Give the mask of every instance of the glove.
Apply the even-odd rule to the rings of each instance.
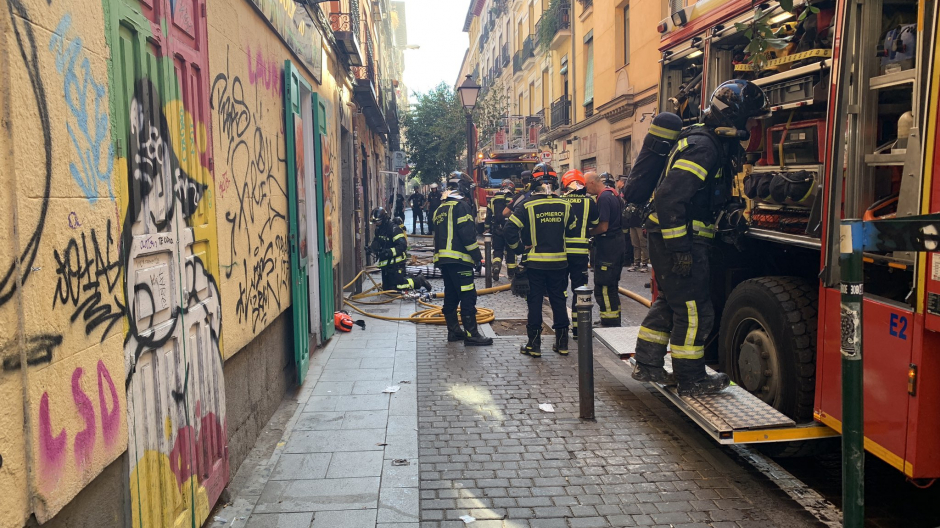
[[[483,267],[483,262],[481,261],[477,261],[474,263],[474,267],[475,271],[478,275],[482,273]]]
[[[519,266],[512,280],[511,287],[511,292],[515,295],[525,299],[529,291],[529,281],[526,272],[525,267]]]
[[[678,275],[684,277],[688,277],[691,273],[693,261],[691,252],[675,252],[673,255],[673,262],[672,271]]]

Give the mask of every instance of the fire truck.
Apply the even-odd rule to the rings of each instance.
[[[486,214],[487,205],[504,180],[511,180],[519,187],[522,172],[532,170],[539,161],[538,137],[542,126],[542,119],[537,116],[509,116],[501,119],[495,133],[489,138],[479,153],[475,164],[473,177],[477,187],[475,199],[478,206],[477,219],[478,232],[482,232]]]
[[[771,455],[806,454],[821,443],[806,440],[837,436],[841,431],[840,221],[844,219],[878,219],[940,212],[940,138],[938,132],[940,90],[936,3],[919,0],[812,0],[785,11],[776,1],[759,4],[746,0],[704,0],[676,12],[660,24],[662,64],[659,98],[660,111],[676,112],[689,124],[697,122],[716,86],[729,79],[742,78],[760,84],[769,99],[771,114],[750,131],[745,169],[734,178],[734,194],[747,203],[736,237],[726,236],[714,246],[711,267],[716,323],[706,354],[735,384],[717,396],[680,398],[662,386],[660,390],[721,444],[757,443]],[[864,254],[864,429],[866,450],[915,480],[940,478],[940,253],[882,252]],[[597,335],[624,358],[635,344],[636,329],[598,329]],[[764,47],[753,39],[764,26],[787,41]],[[754,50],[769,50],[757,58]]]

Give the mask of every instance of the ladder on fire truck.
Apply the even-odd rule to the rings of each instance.
[[[682,411],[720,444],[749,444],[811,440],[839,436],[836,431],[818,422],[797,423],[742,387],[735,384],[717,394],[694,397],[679,397],[675,388],[657,384],[653,384],[665,398]],[[640,326],[611,328],[596,328],[593,335],[632,369],[633,363],[632,355]],[[667,354],[665,369],[672,373],[671,356]],[[710,374],[715,372],[707,368]]]

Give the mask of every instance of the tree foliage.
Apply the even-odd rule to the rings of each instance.
[[[481,92],[480,96],[474,109],[474,122],[478,129],[479,138],[481,145],[492,139],[501,125],[503,120],[509,113],[510,99],[501,81],[497,81],[487,88],[485,92]]]
[[[422,183],[426,184],[438,182],[449,173],[459,169],[458,162],[459,158],[466,148],[466,118],[457,93],[443,82],[426,93],[415,93],[418,102],[410,106],[410,111],[403,116],[402,123],[407,141],[406,150],[411,161],[412,168]]]

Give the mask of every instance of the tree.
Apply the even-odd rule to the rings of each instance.
[[[503,119],[507,117],[509,113],[510,100],[500,80],[498,80],[481,93],[474,110],[474,122],[477,127],[481,145],[492,139],[498,130],[503,124]]]
[[[422,183],[426,184],[438,182],[453,170],[464,170],[458,165],[458,161],[466,146],[466,124],[464,112],[457,93],[444,82],[424,94],[415,93],[417,101],[401,119],[407,141],[406,149],[412,164],[412,168]]]

